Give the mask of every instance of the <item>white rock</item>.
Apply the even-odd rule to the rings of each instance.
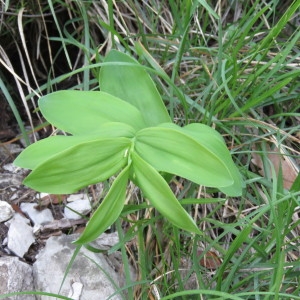
[[[53,221],[54,219],[50,209],[46,208],[42,210],[39,210],[35,209],[36,203],[21,203],[21,205],[20,207],[23,212],[28,215],[28,216],[35,226],[36,225],[43,225]]]
[[[34,291],[32,272],[32,267],[29,265],[21,261],[16,257],[12,257],[6,256],[8,257],[1,257],[0,260],[0,295],[2,295],[11,292],[30,291]],[[35,295],[18,295],[20,296],[8,297],[4,299],[11,300],[34,300],[36,299]]]
[[[35,225],[33,227],[33,234],[35,235],[39,234],[40,231],[43,226],[39,224]]]
[[[3,164],[3,169],[8,172],[14,174],[20,175],[24,175],[28,172],[26,170],[14,165],[13,163],[9,163],[4,165]]]
[[[4,161],[3,162],[8,158],[10,158],[12,154],[16,154],[20,153],[23,149],[21,149],[21,147],[17,144],[13,144],[14,143],[10,144],[2,144],[0,148],[0,161]]]
[[[72,288],[74,288],[73,283],[81,283],[83,286],[82,291],[80,287],[77,291],[73,290],[74,294],[81,295],[80,299],[110,299],[114,300],[123,299],[120,295],[116,295],[109,298],[116,290],[119,287],[122,280],[119,274],[112,268],[103,254],[90,252],[86,248],[82,247],[76,257],[61,289],[61,295],[67,296]],[[60,236],[53,236],[48,239],[45,248],[41,250],[33,267],[35,286],[36,289],[44,292],[57,293],[62,282],[68,265],[72,259],[76,246],[72,243],[79,235],[62,235]],[[52,297],[42,296],[44,297],[37,296],[37,300],[52,300]]]
[[[8,220],[14,215],[14,211],[11,205],[5,201],[1,201],[0,199],[0,222],[3,222]]]
[[[2,245],[3,246],[7,246],[8,241],[6,236],[3,240]]]
[[[14,165],[11,163],[5,165],[4,164],[3,169],[12,173],[16,172],[18,168],[18,167]]]
[[[80,215],[87,215],[92,209],[92,207],[89,198],[85,195],[72,195],[72,202],[68,203],[64,210],[64,214],[67,219],[80,219],[83,217]],[[69,197],[67,201],[70,201]],[[77,198],[74,197],[77,196]]]
[[[87,194],[71,194],[69,197],[68,195],[67,202],[73,202],[79,200],[89,200],[89,198]]]
[[[42,199],[47,196],[51,197],[50,196],[50,194],[48,193],[39,193],[39,198]]]
[[[23,257],[24,255],[28,250],[31,245],[31,244],[35,242],[35,239],[33,233],[32,227],[28,224],[29,220],[17,213],[14,216],[10,221],[4,224],[9,225],[9,229],[7,235],[8,241],[7,245],[8,249],[20,257]]]

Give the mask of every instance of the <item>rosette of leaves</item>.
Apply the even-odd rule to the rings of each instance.
[[[100,91],[81,91],[69,90],[54,92],[39,99],[39,108],[45,117],[51,124],[69,134],[48,137],[29,146],[17,158],[14,163],[19,166],[33,171],[24,179],[24,184],[38,191],[56,194],[73,193],[88,185],[103,181],[116,174],[116,177],[104,199],[92,216],[82,234],[76,243],[81,244],[87,243],[95,239],[117,220],[124,206],[127,185],[130,180],[139,187],[143,194],[156,209],[173,224],[189,232],[200,233],[198,227],[177,199],[161,173],[168,173],[183,177],[198,184],[216,188],[231,196],[240,196],[242,188],[241,177],[220,134],[208,126],[195,123],[180,127],[173,123],[151,77],[138,62],[126,54],[113,50],[107,56],[100,71]]]

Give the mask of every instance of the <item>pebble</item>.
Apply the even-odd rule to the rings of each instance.
[[[10,163],[3,166],[4,171],[5,170],[12,173],[17,173],[20,168],[16,166],[12,163]]]
[[[53,216],[50,210],[51,209],[46,208],[41,210],[39,210],[35,208],[37,205],[36,203],[21,203],[21,205],[20,207],[22,211],[23,212],[28,215],[28,216],[35,226],[36,225],[44,225],[54,220]]]
[[[83,216],[84,216],[91,212],[92,208],[90,201],[90,200],[87,195],[83,194],[74,194],[76,195],[72,195],[67,199],[68,203],[64,210],[64,214],[67,219],[81,219],[83,214]],[[69,201],[71,200],[72,202]]]
[[[8,220],[14,215],[14,211],[12,207],[8,202],[0,200],[0,222],[4,222]]]
[[[3,143],[0,148],[0,161],[5,161],[11,157],[13,156],[11,155],[16,155],[20,153],[23,149],[17,144],[7,144],[3,145]]]
[[[26,252],[27,252],[29,248],[35,241],[35,240],[32,227],[28,224],[30,224],[29,220],[17,213],[16,213],[12,219],[5,223],[5,225],[9,227],[9,229],[7,235],[7,245],[8,249],[20,257],[23,257]]]

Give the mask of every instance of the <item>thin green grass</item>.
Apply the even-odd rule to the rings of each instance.
[[[0,77],[0,87],[4,96],[6,99],[14,115],[19,127],[26,144],[26,145],[30,145],[30,143],[29,138],[20,115],[18,110],[11,96],[4,83]]]

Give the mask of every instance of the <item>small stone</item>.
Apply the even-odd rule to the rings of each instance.
[[[13,168],[18,168],[11,163],[8,163],[10,164],[7,164],[3,166],[3,169],[12,173],[13,173],[15,169]]]
[[[66,202],[73,202],[79,200],[89,200],[89,198],[87,194],[70,194],[72,195],[68,196],[66,200],[68,201]]]
[[[11,205],[5,201],[1,201],[0,199],[0,222],[3,222],[8,220],[14,215],[14,211]]]
[[[0,161],[4,161],[3,162],[12,157],[15,156],[20,153],[23,149],[17,144],[2,144],[0,148]]]
[[[86,195],[79,195],[81,194],[77,195],[77,198],[73,197],[76,195],[72,195],[72,199],[75,199],[66,206],[64,210],[64,214],[67,219],[81,219],[83,215],[87,215],[92,209],[92,207],[90,201]],[[69,197],[67,201],[69,201]]]
[[[28,215],[28,216],[35,226],[36,225],[43,225],[53,221],[54,219],[50,209],[46,208],[42,210],[38,210],[35,208],[37,204],[35,203],[21,203],[21,205],[20,207],[23,212]]]
[[[3,240],[2,245],[3,246],[7,246],[8,241],[6,236]]]
[[[7,171],[9,173],[22,176],[24,176],[29,172],[25,169],[21,168],[17,166],[12,163],[9,163],[2,166],[3,170]]]
[[[12,163],[10,163],[5,165],[4,164],[3,169],[11,173],[17,173],[20,168],[16,166]]]
[[[43,225],[38,224],[36,225],[34,225],[33,230],[34,235],[38,235],[40,233],[42,226]]]
[[[24,255],[28,250],[32,243],[36,242],[35,241],[32,228],[28,223],[29,220],[17,213],[14,216],[10,221],[5,223],[5,224],[9,223],[9,229],[7,235],[8,241],[7,245],[8,249],[20,257],[23,257]]]
[[[50,194],[48,193],[40,193],[39,196],[40,199],[43,199],[45,197],[50,197]]]

